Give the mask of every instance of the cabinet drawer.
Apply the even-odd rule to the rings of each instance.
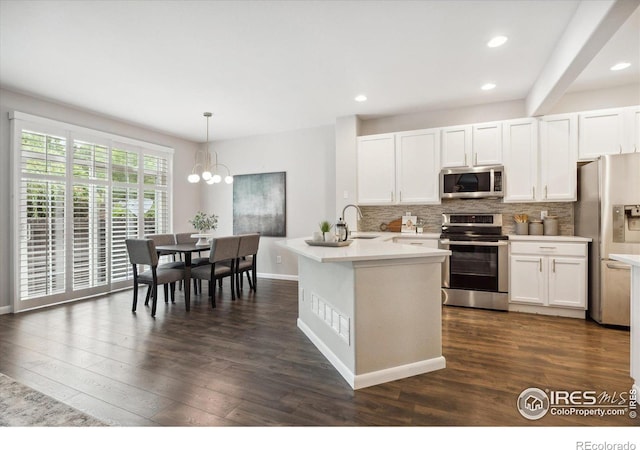
[[[554,255],[575,256],[587,256],[587,245],[580,243],[560,243],[551,241],[549,242],[510,242],[511,253],[516,254]]]
[[[399,237],[393,239],[393,242],[398,244],[411,245],[422,246],[430,248],[438,248],[439,239],[426,238],[422,239],[418,238],[405,238]]]

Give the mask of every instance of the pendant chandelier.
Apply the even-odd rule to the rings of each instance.
[[[197,150],[195,157],[194,165],[191,173],[188,177],[188,181],[191,183],[198,183],[201,179],[208,184],[213,184],[220,183],[223,179],[220,173],[220,168],[224,168],[226,171],[226,175],[224,178],[225,183],[229,184],[233,183],[233,176],[231,176],[229,168],[226,165],[218,163],[218,157],[217,152],[213,152],[214,158],[212,163],[211,153],[209,150],[209,119],[213,114],[210,112],[204,112],[203,114],[207,121],[206,144],[206,150]],[[202,170],[201,174],[198,173],[198,169]]]

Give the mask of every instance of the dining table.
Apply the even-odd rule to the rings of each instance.
[[[156,246],[156,250],[159,254],[164,253],[178,253],[184,256],[185,269],[184,284],[185,307],[188,312],[190,309],[190,292],[191,270],[192,254],[210,250],[210,244],[208,243],[202,245],[194,243],[183,243],[181,244],[174,244],[160,245]]]

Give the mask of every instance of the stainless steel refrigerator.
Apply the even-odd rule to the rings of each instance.
[[[626,326],[630,325],[630,266],[608,259],[611,253],[640,254],[640,153],[616,155],[606,155],[593,162],[585,164],[578,169],[578,200],[575,210],[575,235],[593,238],[590,246],[589,265],[589,300],[588,309],[590,317],[601,324]]]

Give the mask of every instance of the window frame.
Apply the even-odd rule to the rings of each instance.
[[[112,189],[121,183],[113,183],[111,157],[113,148],[122,149],[136,153],[138,160],[136,190],[139,198],[144,198],[145,190],[166,191],[166,232],[171,232],[173,228],[173,158],[175,152],[173,148],[88,128],[17,111],[9,112],[11,140],[10,162],[11,166],[12,214],[11,226],[12,246],[12,260],[10,276],[13,312],[19,312],[50,305],[78,300],[130,287],[133,281],[129,279],[113,282],[111,271],[112,260],[111,255],[113,228],[109,225],[106,229],[107,273],[107,284],[94,287],[74,289],[73,269],[74,265],[74,186],[81,184],[91,186],[104,186],[107,191],[107,204],[106,211],[107,223],[111,224],[112,208]],[[64,218],[65,288],[63,293],[23,299],[21,289],[21,206],[23,198],[21,191],[22,177],[22,137],[23,131],[56,135],[62,137],[66,140],[65,166],[66,170],[64,180],[66,191],[66,203],[64,209]],[[74,144],[78,141],[107,147],[107,179],[84,178],[74,175]],[[166,186],[144,185],[144,161],[146,155],[166,159]],[[144,235],[145,217],[139,213],[144,210],[141,203],[137,219],[137,233],[140,238]],[[38,179],[51,178],[46,175],[35,174]]]

